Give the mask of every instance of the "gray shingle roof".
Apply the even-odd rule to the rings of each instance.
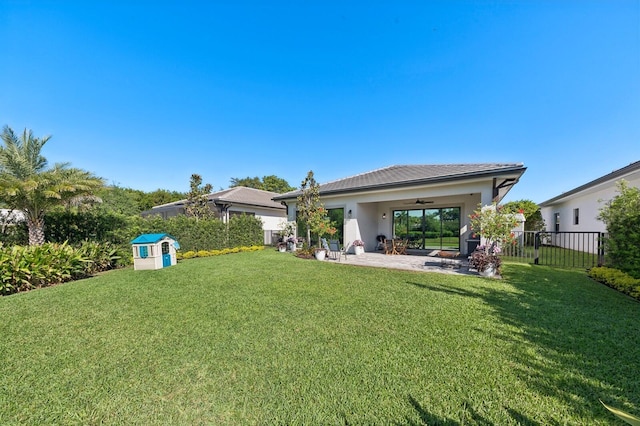
[[[601,177],[552,198],[541,203],[539,205],[543,207],[567,197],[604,183],[614,180],[618,180],[630,173],[640,170],[640,161],[637,161]]]
[[[526,169],[522,163],[481,163],[479,164],[440,164],[408,165],[394,165],[349,177],[322,184],[319,186],[320,194],[324,195],[353,192],[375,189],[411,186],[485,176],[495,176],[503,174],[515,173],[522,174]],[[274,200],[282,200],[296,197],[302,192],[298,190],[274,197]]]
[[[220,203],[241,204],[278,209],[285,209],[285,207],[278,202],[273,201],[273,197],[280,194],[274,192],[266,191],[245,187],[235,187],[209,194],[207,199],[211,202]],[[176,205],[181,205],[185,204],[187,199],[152,207],[154,209]]]

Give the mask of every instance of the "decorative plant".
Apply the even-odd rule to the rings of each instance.
[[[311,232],[312,232],[318,236],[318,247],[321,248],[321,238],[325,235],[334,235],[338,230],[332,225],[330,220],[327,216],[327,212],[324,207],[320,206],[311,213],[309,217],[309,224]]]
[[[495,267],[496,272],[499,272],[502,261],[498,255],[502,251],[499,247],[494,245],[493,248],[485,249],[487,248],[483,245],[477,247],[475,251],[471,255],[469,262],[469,266],[479,272],[484,272],[491,266]]]
[[[296,233],[296,223],[287,221],[288,222],[283,222],[280,229],[281,229],[281,235],[284,242],[287,238],[295,237]]]
[[[512,230],[518,225],[516,218],[513,214],[504,212],[502,207],[494,203],[490,206],[480,207],[470,216],[470,226],[475,235],[479,235],[483,240],[482,249],[487,255],[497,255],[496,250],[500,250],[501,245],[515,243],[515,236]]]
[[[354,246],[364,247],[364,242],[361,240],[356,240],[351,244]]]

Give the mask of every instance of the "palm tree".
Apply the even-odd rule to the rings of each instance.
[[[104,181],[91,173],[80,169],[69,167],[69,163],[57,163],[51,168],[47,168],[47,160],[40,152],[45,143],[49,141],[50,136],[39,138],[34,137],[31,130],[25,129],[19,138],[10,127],[4,126],[1,138],[5,145],[0,147],[0,202],[4,202],[11,209],[23,211],[26,217],[29,234],[29,245],[40,245],[44,243],[44,217],[53,207],[64,204],[72,199],[86,195],[91,195],[95,190],[104,186]]]

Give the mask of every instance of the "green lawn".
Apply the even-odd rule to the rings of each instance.
[[[617,424],[597,399],[640,415],[640,304],[588,279],[583,272],[507,263],[503,280],[367,268],[297,258],[271,250],[183,261],[176,266],[157,271],[117,270],[95,278],[0,299],[2,373],[0,377],[0,424],[395,424],[402,425]]]

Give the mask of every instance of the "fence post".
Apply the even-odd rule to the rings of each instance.
[[[535,234],[534,241],[534,264],[537,265],[539,264],[539,254],[540,240],[541,240],[540,236],[540,232],[536,232]]]
[[[605,245],[604,242],[605,234],[603,233],[599,233],[598,238],[598,266],[603,266],[604,264]]]

